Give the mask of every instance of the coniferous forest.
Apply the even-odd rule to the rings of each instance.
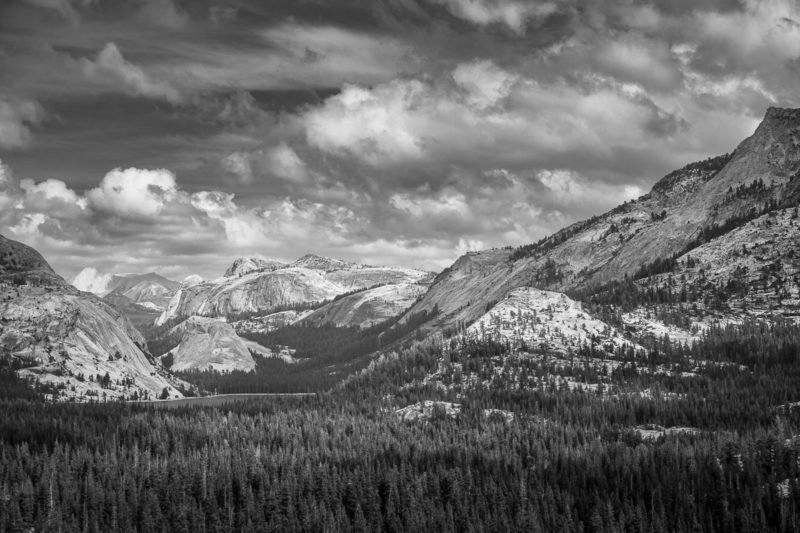
[[[403,352],[374,361],[370,370],[314,396],[261,398],[213,407],[157,407],[117,403],[84,405],[44,403],[4,371],[0,423],[0,531],[210,531],[555,531],[560,532],[797,531],[800,475],[800,417],[790,404],[800,399],[800,328],[789,324],[716,327],[691,346],[653,338],[648,358],[618,354],[623,363],[604,375],[580,361],[565,369],[556,356],[500,343],[457,340],[417,343]],[[424,417],[399,417],[396,409],[427,400],[438,402]],[[568,388],[554,376],[567,377],[579,386]],[[600,390],[579,384],[599,381],[605,385]],[[687,372],[700,361],[705,365],[703,372]],[[588,347],[573,357],[591,357]],[[446,406],[460,405],[454,414]]]

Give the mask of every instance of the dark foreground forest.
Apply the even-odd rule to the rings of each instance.
[[[0,531],[156,532],[373,531],[708,532],[799,531],[800,418],[793,408],[776,406],[800,399],[800,332],[796,326],[749,326],[712,331],[702,343],[681,347],[653,339],[650,357],[604,375],[605,391],[558,386],[552,375],[561,367],[552,359],[518,357],[507,344],[417,345],[328,393],[308,397],[259,399],[217,408],[158,409],[127,404],[47,404],[24,392],[8,370],[4,370],[0,422]],[[395,410],[424,400],[459,402],[462,410],[454,417],[439,406],[420,419],[403,420]],[[503,366],[487,384],[470,389],[438,385],[424,378],[436,370],[444,383],[466,382],[469,372],[488,376],[499,361],[517,360],[516,372]],[[677,370],[702,358],[707,361],[704,373],[646,372],[641,368]],[[696,428],[690,432],[667,432],[649,439],[642,424]],[[586,365],[559,370],[582,383],[598,379]],[[445,376],[455,362],[460,362],[464,376]],[[651,394],[627,394],[636,388]]]

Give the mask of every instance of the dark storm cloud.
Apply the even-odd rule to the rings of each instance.
[[[800,9],[794,0],[697,2],[465,0],[300,1],[57,0],[11,0],[0,6],[0,193],[2,231],[39,247],[68,275],[88,263],[118,271],[156,268],[176,277],[197,269],[202,276],[218,276],[233,255],[259,254],[288,260],[309,251],[371,262],[442,267],[466,249],[524,243],[643,193],[663,174],[690,161],[729,151],[752,130],[768,105],[797,106],[800,65]]]

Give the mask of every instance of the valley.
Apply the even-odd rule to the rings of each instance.
[[[34,249],[4,238],[0,243],[0,287],[2,451],[19,469],[0,473],[13,512],[0,515],[0,530],[17,523],[44,524],[51,518],[45,493],[72,527],[84,513],[62,488],[80,485],[86,515],[103,524],[183,524],[189,530],[213,520],[223,530],[349,530],[469,529],[547,531],[686,530],[791,530],[797,525],[800,424],[800,150],[791,135],[800,125],[800,111],[770,109],[754,134],[730,154],[691,164],[660,179],[649,193],[530,245],[468,252],[439,274],[408,268],[364,265],[311,254],[288,263],[257,257],[236,258],[218,279],[191,276],[178,283],[155,274],[103,274],[87,269],[68,285]],[[88,480],[78,466],[93,452],[106,467]],[[107,517],[102,509],[129,509],[119,493],[136,498],[136,514]],[[86,433],[60,421],[66,416],[96,430]],[[122,487],[122,471],[132,473],[137,482]],[[28,463],[21,441],[32,447],[36,459]],[[150,488],[164,492],[156,502]]]

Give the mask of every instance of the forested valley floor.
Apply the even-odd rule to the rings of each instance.
[[[599,356],[587,348],[567,357],[492,342],[454,339],[443,343],[416,343],[401,354],[374,362],[371,368],[324,393],[308,397],[260,399],[213,408],[190,407],[164,410],[119,403],[81,405],[45,403],[15,380],[10,369],[3,369],[0,408],[0,531],[188,531],[539,531],[546,532],[797,531],[800,526],[800,414],[790,403],[800,400],[800,329],[796,325],[751,323],[710,330],[700,341],[687,346],[653,338],[648,356],[625,353]]]

